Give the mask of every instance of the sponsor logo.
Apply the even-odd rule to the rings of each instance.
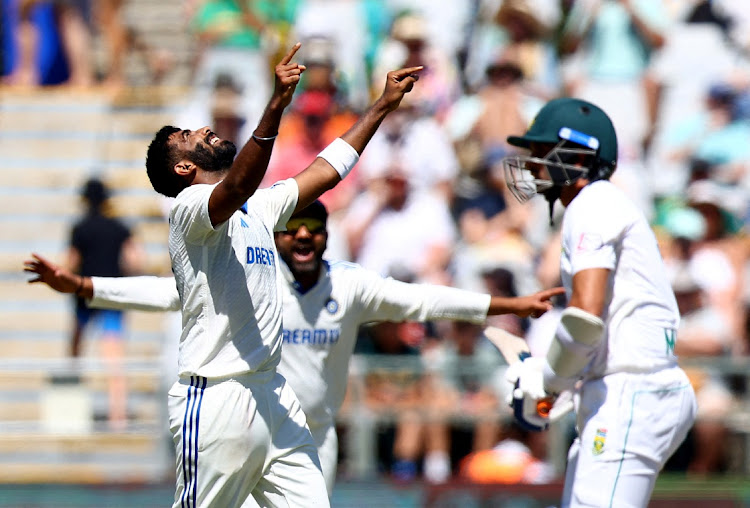
[[[249,264],[274,265],[274,254],[271,250],[261,247],[247,247],[246,258],[246,263]]]
[[[607,433],[607,429],[598,428],[596,432],[594,439],[592,451],[593,455],[598,455],[602,454],[604,450]]]
[[[593,251],[598,249],[602,247],[603,241],[600,235],[588,233],[582,233],[579,238],[579,240],[576,249],[579,252]]]
[[[315,345],[334,344],[338,342],[340,334],[339,329],[283,329],[283,343],[288,344],[308,344]]]

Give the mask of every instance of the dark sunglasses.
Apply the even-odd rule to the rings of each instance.
[[[303,217],[301,218],[293,218],[288,221],[286,225],[286,231],[282,233],[293,236],[296,235],[300,227],[305,226],[308,231],[312,234],[320,234],[326,231],[324,222],[318,219],[307,217]]]

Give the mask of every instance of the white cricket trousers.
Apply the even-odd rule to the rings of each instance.
[[[584,383],[581,391],[577,415],[578,436],[569,450],[562,507],[647,507],[658,473],[683,440],[695,421],[696,409],[695,395],[686,375],[679,367],[671,367],[651,373],[617,373]]]
[[[217,380],[194,376],[182,378],[170,389],[168,402],[170,426],[176,450],[177,480],[173,508],[221,507],[329,507],[329,500],[315,447],[297,398],[282,376],[273,370]]]
[[[328,491],[330,496],[332,493],[335,483],[337,471],[338,453],[338,438],[334,422],[332,422],[328,425],[310,427],[313,440],[317,448],[319,458]]]

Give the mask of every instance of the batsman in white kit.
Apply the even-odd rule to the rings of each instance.
[[[509,368],[508,379],[513,385],[514,404],[523,406],[526,423],[543,429],[547,422],[536,414],[536,401],[569,390],[575,390],[576,427],[578,435],[569,451],[562,507],[609,506],[647,507],[658,473],[694,423],[696,404],[694,392],[673,351],[680,315],[653,233],[643,213],[609,180],[617,165],[617,137],[607,113],[591,103],[571,98],[553,99],[540,110],[525,135],[508,137],[508,143],[531,151],[528,156],[507,156],[503,161],[508,186],[517,199],[523,203],[539,192],[550,202],[550,220],[556,199],[566,207],[562,224],[561,277],[569,299],[546,357],[530,357]]]
[[[329,494],[335,483],[338,449],[335,420],[344,398],[348,379],[348,368],[360,324],[373,322],[392,321],[460,320],[481,323],[490,315],[513,313],[522,317],[539,316],[552,307],[550,299],[562,293],[562,288],[554,288],[515,298],[497,297],[444,286],[406,283],[383,277],[356,264],[322,259],[327,243],[327,210],[319,200],[295,213],[286,225],[286,231],[276,233],[276,245],[282,262],[283,344],[278,369],[297,395],[316,445]],[[143,276],[117,278],[93,277],[86,281],[91,307],[160,311],[181,309],[180,300],[173,278]],[[69,274],[37,256],[38,262],[28,262],[46,283],[59,290],[63,289],[66,277],[70,288],[77,287],[77,276]]]
[[[344,135],[334,141],[302,172],[267,189],[256,191],[267,167],[282,111],[289,103],[304,66],[289,63],[299,47],[298,43],[276,68],[276,89],[254,134],[235,158],[236,149],[231,142],[219,139],[208,127],[193,131],[166,126],[157,133],[147,151],[147,173],[155,190],[174,199],[169,215],[169,251],[181,304],[183,328],[179,348],[179,380],[169,392],[169,418],[177,455],[177,485],[174,507],[325,506],[330,505],[316,449],[296,396],[277,370],[282,340],[281,275],[272,232],[283,229],[294,211],[305,207],[345,177],[386,115],[397,108],[405,93],[411,90],[421,66],[389,72],[383,93]]]

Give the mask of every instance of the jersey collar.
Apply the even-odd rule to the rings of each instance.
[[[293,290],[302,295],[306,294],[315,288],[321,285],[321,281],[328,278],[330,269],[329,262],[323,259],[318,282],[306,290],[297,282],[287,264],[280,258],[280,266],[281,272],[286,281]]]

